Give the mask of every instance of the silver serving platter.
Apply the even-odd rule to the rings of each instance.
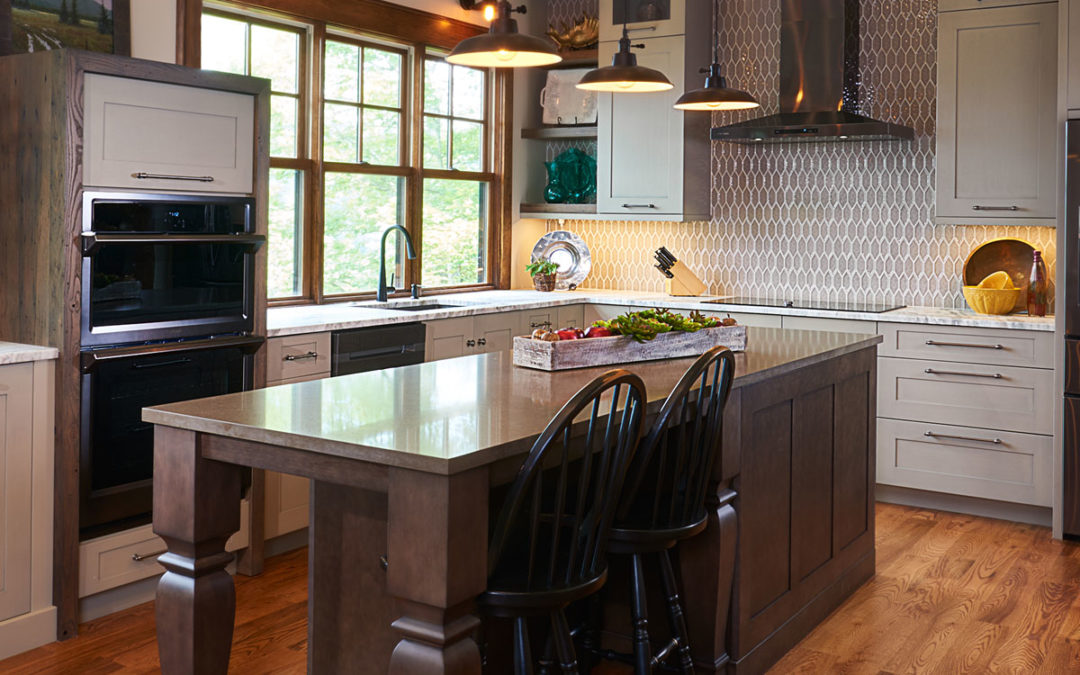
[[[559,268],[556,274],[556,289],[565,290],[579,287],[591,271],[591,252],[581,237],[569,231],[558,230],[543,235],[538,241],[531,252],[531,262],[546,260],[555,262]]]

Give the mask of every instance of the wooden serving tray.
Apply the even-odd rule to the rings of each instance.
[[[651,360],[697,356],[717,345],[725,346],[734,351],[744,351],[747,343],[747,326],[736,325],[703,329],[695,332],[671,332],[658,334],[653,340],[642,343],[638,343],[628,336],[618,336],[549,342],[518,336],[514,338],[513,360],[515,365],[549,371],[561,370]]]

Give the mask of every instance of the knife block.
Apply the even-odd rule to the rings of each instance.
[[[665,280],[665,292],[672,296],[700,296],[704,294],[707,287],[688,267],[678,260],[669,270],[673,277]]]

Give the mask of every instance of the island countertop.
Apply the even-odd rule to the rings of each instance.
[[[143,409],[143,420],[155,424],[446,475],[452,474],[527,451],[527,440],[537,435],[571,395],[596,375],[612,368],[624,367],[641,375],[647,386],[650,403],[661,402],[693,359],[663,360],[547,373],[513,365],[511,352],[483,354],[219,396]],[[881,336],[750,327],[746,352],[736,354],[735,389],[877,344]]]

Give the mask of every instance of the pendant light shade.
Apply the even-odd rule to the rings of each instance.
[[[686,92],[673,104],[676,109],[692,111],[740,110],[759,107],[759,102],[747,92],[728,87],[726,80],[721,74],[721,68],[719,62],[719,0],[717,0],[713,13],[713,33],[714,59],[709,68],[704,87]]]
[[[677,109],[695,111],[740,110],[760,107],[758,101],[747,92],[736,89],[729,88],[725,79],[720,73],[720,67],[718,63],[712,63],[704,87],[686,92],[677,101],[673,106]]]
[[[645,93],[671,90],[674,86],[663,73],[657,70],[638,65],[636,55],[631,52],[632,46],[624,23],[623,35],[619,43],[619,51],[613,56],[612,65],[595,69],[585,74],[575,86],[580,89],[594,91],[618,93]]]
[[[506,0],[501,0],[495,4],[495,16],[488,33],[468,38],[459,43],[445,59],[451,64],[482,68],[511,68],[545,66],[560,62],[562,58],[557,52],[556,47],[548,40],[533,36],[518,33],[517,22],[511,18],[512,11],[524,11],[524,7],[514,10]]]

